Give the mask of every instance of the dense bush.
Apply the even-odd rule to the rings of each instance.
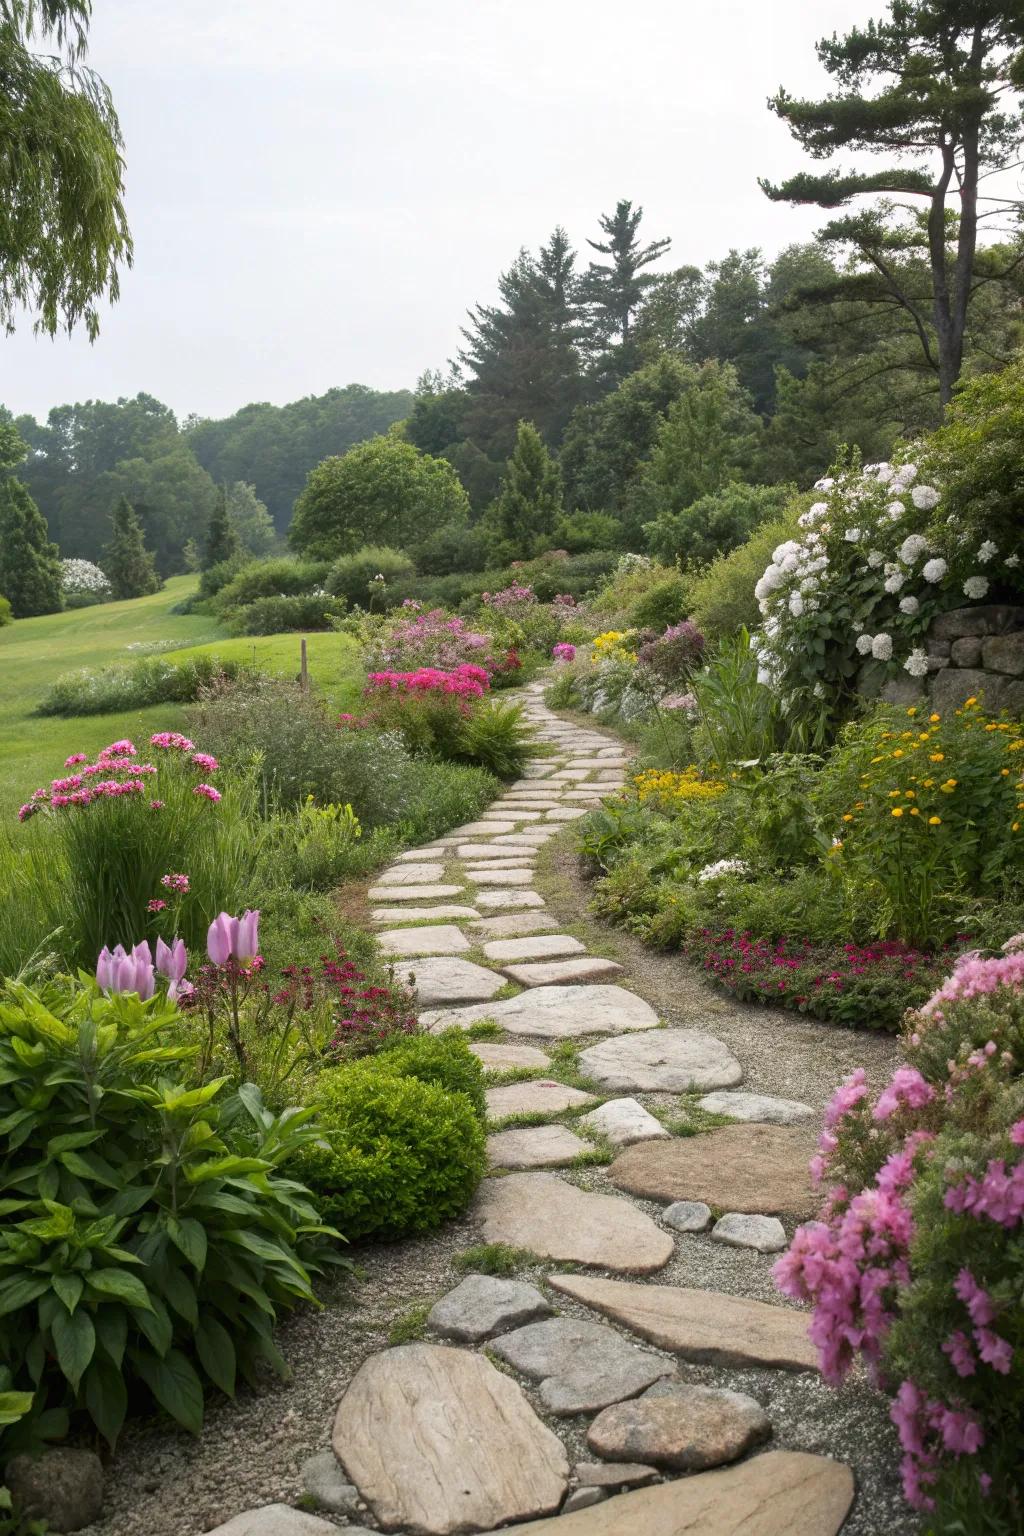
[[[325,631],[331,629],[333,620],[341,617],[345,610],[344,600],[319,594],[259,598],[241,608],[233,610],[227,624],[231,632],[238,635],[270,635],[288,631]]]
[[[312,1300],[311,1267],[330,1250],[308,1191],[278,1172],[316,1135],[307,1110],[271,1116],[252,1087],[231,1098],[217,1080],[192,1091],[184,1080],[192,1052],[180,1039],[174,1005],[60,981],[39,993],[8,983],[0,1013],[0,1115],[18,1131],[5,1138],[0,1167],[5,1216],[0,1235],[0,1352],[17,1388],[34,1392],[33,1412],[45,1434],[62,1433],[68,1410],[81,1410],[110,1444],[115,1443],[131,1401],[143,1390],[180,1424],[197,1434],[202,1425],[204,1395],[211,1385],[233,1396],[238,1374],[253,1382],[266,1362],[284,1371],[271,1334],[279,1311]]]
[[[13,622],[13,615],[10,602],[6,597],[0,596],[0,628],[7,626]]]
[[[379,611],[394,604],[396,588],[409,581],[415,572],[413,562],[406,554],[391,548],[368,545],[351,554],[343,556],[332,565],[325,584],[331,593],[344,599],[350,608],[359,607]]]
[[[649,550],[667,565],[678,562],[686,566],[703,565],[745,543],[760,524],[777,519],[786,503],[795,492],[795,487],[787,485],[764,486],[735,483],[698,499],[679,511],[666,511],[645,527]]]
[[[649,587],[632,607],[628,619],[629,627],[639,629],[651,629],[660,631],[686,618],[689,610],[690,590],[687,583],[679,573],[673,571]]]
[[[77,716],[119,712],[155,704],[192,702],[198,699],[203,689],[225,681],[253,680],[260,675],[255,665],[235,660],[223,660],[214,654],[199,654],[178,662],[162,657],[145,657],[93,671],[87,669],[59,676],[37,705],[36,714],[44,716]]]
[[[112,593],[111,583],[100,567],[85,559],[69,558],[60,561],[61,584],[66,607],[84,606],[110,600]]]
[[[412,546],[411,552],[416,571],[424,575],[441,577],[463,572],[482,572],[488,563],[489,541],[480,526],[449,525],[441,528]],[[430,594],[429,601],[439,601],[441,597]],[[451,601],[453,597],[449,596],[442,600]],[[402,595],[420,595],[406,592]]]
[[[532,587],[539,601],[543,603],[551,602],[557,595],[568,594],[578,601],[587,597],[599,587],[602,581],[617,564],[621,553],[616,549],[604,549],[567,557],[547,555],[514,567],[513,574],[519,581]]]
[[[215,589],[218,609],[225,611],[245,606],[261,598],[285,596],[305,596],[325,586],[330,568],[326,562],[308,561],[283,557],[240,563],[236,561],[229,563],[235,574]],[[206,585],[212,572],[206,571],[200,581]],[[219,572],[223,567],[214,567]]]
[[[483,1069],[462,1031],[453,1027],[437,1035],[423,1034],[396,1036],[385,1042],[383,1053],[378,1059],[380,1067],[401,1076],[415,1077],[421,1081],[435,1084],[452,1093],[462,1093],[470,1102],[482,1124],[487,1119]]]
[[[199,599],[204,601],[216,597],[234,578],[242,568],[250,563],[241,553],[234,558],[208,567],[200,573],[198,592]]]
[[[323,1217],[351,1238],[390,1240],[429,1231],[464,1211],[486,1167],[484,1133],[472,1102],[461,1093],[450,1093],[437,1084],[391,1071],[385,1054],[323,1074],[310,1098],[323,1139],[301,1150],[294,1164],[297,1175],[315,1190]]]
[[[367,694],[368,718],[378,730],[398,734],[412,754],[472,763],[502,778],[519,775],[532,750],[522,706],[499,703],[483,697],[490,683],[486,670],[465,664],[449,672],[428,667],[405,673],[390,670],[370,673]]]
[[[727,639],[743,628],[753,631],[760,622],[760,613],[754,589],[775,549],[779,544],[792,537],[797,528],[797,512],[759,527],[748,540],[726,555],[717,557],[705,568],[692,574],[689,587],[690,615],[710,640]]]

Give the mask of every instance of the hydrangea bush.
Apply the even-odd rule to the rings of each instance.
[[[82,597],[97,602],[108,601],[112,595],[111,584],[102,570],[96,565],[88,560],[77,558],[67,558],[60,562],[61,588],[66,597]]]

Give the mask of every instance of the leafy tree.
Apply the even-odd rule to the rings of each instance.
[[[236,559],[242,554],[242,544],[229,512],[226,492],[222,486],[218,491],[210,516],[202,560],[202,569],[209,569]]]
[[[645,528],[650,552],[666,564],[689,566],[703,565],[745,542],[758,525],[778,517],[795,489],[792,485],[754,485],[734,481],[676,511],[664,511]]]
[[[297,551],[314,558],[332,559],[370,543],[401,549],[425,539],[442,526],[467,520],[469,501],[456,473],[449,463],[418,452],[412,444],[389,434],[355,446],[344,455],[327,458],[311,471],[296,505],[288,540]]]
[[[0,480],[0,592],[9,601],[15,619],[59,611],[62,607],[61,576],[58,547],[50,542],[46,522],[24,485],[12,475]]]
[[[184,438],[176,436],[149,457],[125,460],[96,481],[86,505],[92,518],[99,502],[106,498],[107,505],[119,495],[126,495],[136,510],[144,530],[147,545],[152,549],[158,570],[165,575],[183,569],[183,550],[188,538],[204,541],[218,490],[210,477],[197,463]]]
[[[637,349],[631,344],[631,327],[634,316],[648,291],[656,285],[657,277],[644,269],[665,255],[671,243],[670,238],[661,238],[642,246],[638,239],[638,230],[643,217],[643,208],[623,199],[618,201],[613,215],[601,215],[598,221],[606,240],[586,242],[593,250],[611,259],[605,263],[590,262],[583,286],[583,297],[588,307],[591,351],[598,353],[611,352],[603,368],[613,377],[621,378],[638,365]]]
[[[142,527],[136,512],[127,496],[122,494],[116,501],[110,519],[112,531],[111,539],[105,549],[102,568],[110,583],[115,599],[128,599],[148,595],[159,590],[162,584],[156,569],[153,555],[145,547]]]
[[[226,495],[228,514],[243,549],[248,554],[258,558],[268,555],[273,551],[277,543],[276,532],[267,507],[257,496],[253,486],[243,481],[237,481],[226,487]]]
[[[562,510],[561,480],[557,464],[552,459],[539,433],[530,422],[520,421],[514,451],[506,466],[506,471],[498,497],[486,520],[488,529],[495,541],[494,554],[499,561],[530,557],[548,546]]]
[[[118,264],[131,262],[132,246],[123,204],[122,141],[117,117],[105,83],[83,63],[92,0],[0,0],[0,291],[0,323],[11,333],[16,312],[25,307],[36,314],[35,326],[51,335],[83,321],[91,339],[99,330],[96,300],[119,297]],[[29,46],[36,37],[50,40],[57,53],[37,53]]]
[[[697,355],[694,344],[694,325],[702,312],[706,295],[706,278],[699,267],[684,266],[668,273],[654,275],[654,280],[632,324],[632,335],[639,366],[652,362],[665,353],[675,353],[691,358]]]
[[[778,185],[761,181],[771,199],[841,209],[862,196],[884,194],[874,205],[832,220],[818,234],[824,245],[854,252],[854,268],[817,293],[825,301],[847,296],[887,307],[892,324],[902,319],[914,335],[926,366],[936,376],[941,404],[947,405],[962,368],[969,304],[978,282],[978,238],[980,186],[983,178],[1015,158],[1020,136],[1019,93],[1023,85],[1024,12],[1017,0],[890,0],[888,17],[818,43],[818,57],[840,88],[822,101],[798,100],[781,88],[769,104],[813,158],[823,159],[840,150],[886,154],[891,162],[874,171],[801,173]],[[891,196],[911,198],[911,210],[921,198],[925,209],[894,220]],[[983,275],[985,282],[1004,280],[1024,258],[1018,253],[1007,267]]]

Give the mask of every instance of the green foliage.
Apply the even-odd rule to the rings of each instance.
[[[33,1411],[42,1429],[54,1430],[68,1410],[81,1410],[112,1446],[120,1433],[131,1392],[145,1388],[159,1406],[193,1434],[202,1427],[204,1394],[212,1385],[232,1396],[239,1375],[252,1382],[265,1362],[284,1371],[270,1331],[279,1312],[313,1299],[311,1278],[328,1236],[305,1189],[277,1171],[317,1136],[308,1111],[289,1110],[274,1118],[251,1086],[229,1098],[221,1080],[191,1088],[186,1081],[190,1049],[180,1043],[175,1008],[160,997],[142,1005],[135,995],[104,996],[92,985],[60,980],[40,992],[9,982],[0,1005],[0,1113],[16,1127],[0,1163],[6,1221],[0,1234],[0,1343],[15,1383],[34,1394]]]
[[[678,562],[687,567],[704,565],[744,544],[758,526],[770,520],[776,521],[796,488],[788,485],[763,486],[731,483],[708,495],[702,496],[676,511],[664,510],[645,527],[648,549],[666,564]]]
[[[489,542],[481,526],[446,525],[411,547],[411,554],[417,571],[425,575],[445,576],[457,572],[482,572],[488,563]]]
[[[761,620],[754,588],[771,559],[772,550],[797,531],[796,518],[800,509],[798,505],[791,509],[785,518],[759,526],[746,541],[728,554],[718,557],[702,571],[694,573],[690,582],[690,616],[710,640],[723,640],[735,634],[742,628],[755,629]]]
[[[237,561],[242,553],[242,543],[228,509],[226,490],[222,486],[218,491],[209,519],[202,559],[203,568],[214,567]]]
[[[38,703],[36,713],[42,716],[84,716],[110,713],[165,703],[183,703],[197,701],[203,689],[220,686],[226,681],[243,679],[255,680],[260,674],[252,664],[234,660],[220,660],[216,654],[198,654],[178,663],[159,656],[149,657],[95,671],[86,670],[61,674]]]
[[[267,885],[284,882],[295,889],[319,891],[330,890],[358,873],[359,852],[365,847],[370,860],[387,858],[387,852],[362,843],[360,825],[349,804],[318,805],[310,798],[296,809],[277,814],[270,824],[270,835],[263,849]]]
[[[309,473],[305,487],[297,500],[289,537],[294,548],[307,556],[328,559],[356,550],[372,539],[398,549],[418,541],[444,525],[466,521],[469,502],[453,468],[444,461],[420,454],[412,445],[391,434],[357,446],[343,456],[327,458]]]
[[[13,622],[13,613],[10,601],[5,597],[0,597],[0,628],[7,626]]]
[[[531,753],[531,735],[521,705],[504,703],[488,698],[467,700],[438,690],[418,692],[378,689],[371,698],[372,719],[378,729],[398,735],[412,754],[478,765],[499,778],[518,777]]]
[[[345,599],[350,608],[360,607],[372,612],[395,605],[394,589],[407,583],[414,573],[413,561],[399,550],[368,544],[351,555],[346,555],[334,563],[326,580],[327,589],[335,595]]]
[[[628,627],[641,630],[650,629],[660,632],[688,616],[690,584],[680,575],[675,572],[648,586],[629,612]]]
[[[499,1276],[511,1276],[539,1262],[537,1255],[530,1250],[499,1243],[475,1245],[454,1255],[452,1261],[454,1268],[459,1271]]]
[[[400,812],[400,826],[410,843],[416,845],[442,835],[454,827],[475,819],[495,797],[499,787],[496,778],[484,767],[462,763],[417,760],[408,766]]]
[[[10,606],[10,611],[16,619],[59,611],[62,606],[61,571],[57,546],[50,542],[46,523],[25,487],[19,480],[9,476],[0,481],[0,590]],[[0,261],[0,296],[2,296],[2,261]]]
[[[311,1100],[322,1139],[302,1149],[295,1161],[296,1172],[315,1190],[324,1219],[337,1224],[352,1239],[392,1240],[432,1230],[465,1210],[486,1167],[484,1132],[470,1099],[414,1076],[397,1076],[388,1065],[389,1052],[323,1073],[313,1091]]]
[[[508,575],[514,576],[517,581],[532,587],[539,602],[548,603],[557,595],[569,594],[579,601],[585,598],[597,588],[620,558],[616,549],[604,549],[565,558],[553,554],[541,556],[532,561],[525,562]],[[506,576],[495,587],[507,584]]]
[[[557,464],[552,460],[540,435],[531,422],[523,420],[518,424],[514,451],[508,461],[499,494],[488,516],[486,525],[493,535],[496,552],[502,560],[527,558],[538,553],[550,540],[562,510],[561,481]]]
[[[222,614],[245,606],[260,598],[284,596],[307,596],[315,589],[325,585],[330,567],[325,562],[307,561],[282,556],[264,560],[241,563],[235,561],[209,568],[202,574],[201,591],[208,596],[218,596],[217,608]]]
[[[244,552],[251,557],[264,558],[270,555],[277,542],[276,530],[266,505],[257,495],[254,486],[243,480],[237,480],[226,487],[226,499],[229,518]]]
[[[157,569],[162,575],[185,569],[184,548],[189,538],[203,544],[217,499],[217,489],[208,475],[195,461],[185,440],[174,432],[173,417],[164,434],[155,438],[137,458],[123,457],[94,480],[76,478],[61,502],[61,527],[65,550],[92,547],[102,536],[102,522],[112,502],[124,495],[140,512],[147,544],[152,549]]]
[[[233,610],[229,622],[230,631],[236,635],[272,635],[288,631],[329,631],[332,627],[332,621],[343,616],[345,611],[345,601],[325,595],[312,594],[307,596],[281,596],[257,598],[243,607]]]
[[[595,551],[610,551],[621,547],[624,540],[624,530],[621,521],[607,513],[577,511],[571,514],[563,514],[556,524],[551,540],[555,547],[566,550],[572,555],[585,554]]]
[[[414,1077],[421,1081],[438,1085],[450,1093],[461,1093],[469,1100],[482,1125],[487,1119],[483,1070],[479,1060],[472,1051],[461,1029],[451,1028],[437,1035],[425,1034],[410,1036],[395,1035],[386,1040],[378,1059],[382,1068],[401,1076]]]
[[[114,598],[118,600],[140,597],[158,591],[161,585],[152,554],[146,550],[141,524],[134,508],[126,496],[122,494],[117,501],[111,514],[111,537],[103,552],[103,570],[110,584]]]
[[[632,342],[631,328],[634,316],[647,292],[656,282],[655,277],[644,269],[662,257],[671,245],[670,238],[661,238],[642,245],[638,238],[638,230],[643,217],[643,208],[620,198],[612,215],[600,215],[599,222],[605,241],[587,241],[592,249],[610,258],[607,263],[591,263],[582,284],[582,296],[589,307],[590,344],[608,352],[604,362],[609,373],[619,378],[636,367],[636,350]]]
[[[773,752],[790,748],[793,722],[783,715],[774,691],[759,684],[757,658],[750,645],[750,636],[744,628],[733,639],[724,641],[706,668],[693,676],[691,687],[697,702],[697,722],[694,735],[696,749],[701,761],[722,766],[768,758]]]

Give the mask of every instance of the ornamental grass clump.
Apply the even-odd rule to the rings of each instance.
[[[891,1413],[901,1443],[904,1490],[912,1506],[930,1516],[928,1530],[1016,1533],[1024,1520],[1020,1468],[1020,1427],[1024,1417],[1024,954],[1024,935],[1016,936],[998,957],[965,956],[919,1013],[908,1015],[904,1038],[906,1061],[874,1098],[861,1068],[846,1078],[829,1107],[812,1173],[827,1189],[821,1219],[799,1229],[789,1251],[775,1266],[776,1281],[786,1294],[813,1305],[811,1331],[826,1379],[838,1384],[859,1357],[893,1398]]]

